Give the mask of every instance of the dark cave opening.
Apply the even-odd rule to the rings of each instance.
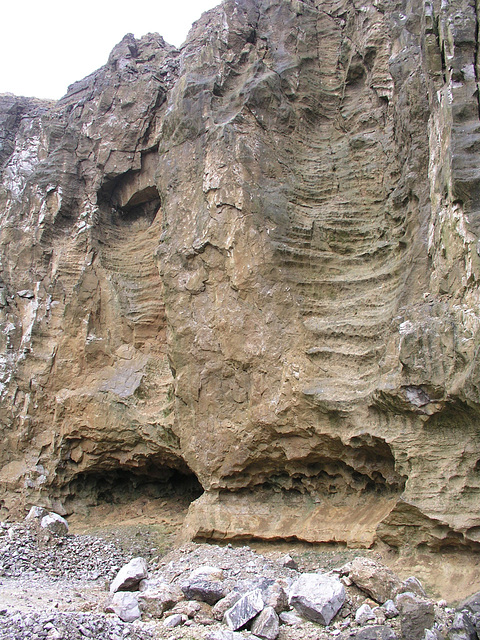
[[[139,174],[135,172],[128,172],[111,180],[107,180],[98,193],[98,203],[106,221],[115,227],[121,227],[141,224],[142,228],[147,228],[153,223],[161,206],[161,199],[157,187],[151,184],[146,186],[141,184]]]
[[[117,224],[121,224],[128,225],[140,221],[144,221],[146,225],[150,226],[153,222],[156,216],[161,204],[159,195],[156,187],[147,187],[141,191],[137,192],[124,206],[117,206],[113,215]]]
[[[264,459],[252,463],[229,479],[237,491],[248,492],[260,489],[285,494],[308,494],[315,498],[335,497],[340,500],[352,495],[363,496],[374,495],[379,496],[399,495],[404,491],[406,480],[396,469],[394,455],[388,443],[381,438],[370,434],[363,434],[352,437],[346,444],[338,438],[324,437],[317,451],[312,451],[306,458],[280,462],[271,459]]]
[[[135,469],[121,468],[91,470],[78,474],[69,482],[65,499],[65,507],[68,513],[75,511],[78,505],[93,507],[101,505],[123,505],[134,502],[140,498],[148,501],[159,499],[177,501],[186,507],[203,493],[203,488],[194,473],[188,471],[182,472],[168,467]]]

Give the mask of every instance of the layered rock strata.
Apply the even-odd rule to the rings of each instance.
[[[184,476],[197,478],[205,492],[191,507],[185,529],[191,537],[288,539],[370,546],[378,537],[396,547],[407,543],[476,548],[480,540],[479,487],[479,186],[478,15],[474,2],[311,0],[228,0],[196,22],[181,50],[170,46],[154,33],[137,40],[128,34],[114,50],[105,66],[76,84],[56,104],[5,95],[0,98],[1,322],[1,485],[5,510],[37,502],[69,512],[80,499],[94,501],[103,482],[128,474],[142,486]]]

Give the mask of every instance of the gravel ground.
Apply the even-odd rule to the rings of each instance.
[[[48,575],[51,581],[57,581],[61,579],[76,580],[111,580],[121,566],[130,559],[125,553],[117,548],[113,542],[107,542],[103,539],[91,536],[72,536],[58,537],[44,533],[38,533],[34,527],[21,524],[0,523],[0,576],[10,578],[26,577],[31,578],[37,575]]]
[[[114,614],[106,614],[103,609],[109,599],[108,586],[120,568],[138,553],[138,532],[132,530],[130,554],[126,553],[128,535],[119,540],[93,535],[68,535],[61,537],[47,533],[32,523],[0,523],[0,640],[78,640],[86,638],[97,640],[204,640],[215,630],[226,632],[226,626],[212,619],[206,604],[206,621],[200,622],[194,617],[183,626],[170,629],[163,627],[163,619],[149,618],[146,613],[133,623],[124,623]],[[160,559],[153,547],[146,557],[149,565],[149,577],[180,585],[195,568],[206,565],[222,568],[226,590],[247,591],[278,579],[290,583],[299,576],[297,570],[284,566],[284,552],[257,553],[248,546],[239,547],[191,543],[171,551]],[[376,606],[365,594],[350,584],[346,602],[328,628],[306,621],[295,627],[281,625],[278,640],[344,640],[360,629],[353,617],[359,606],[366,602]],[[299,563],[302,571],[331,570],[335,566],[315,565],[313,555],[308,562]],[[443,628],[452,623],[453,609],[437,608],[440,616],[445,618]],[[387,621],[400,637],[399,619]],[[335,555],[339,567],[344,563],[346,554]],[[249,631],[243,631],[239,638],[256,638]]]
[[[132,558],[114,544],[99,537],[71,535],[60,537],[38,531],[35,527],[22,524],[0,523],[0,640],[32,640],[36,639],[69,640],[88,638],[111,640],[129,639],[134,640],[155,638],[146,627],[124,623],[115,616],[106,616],[102,611],[106,596],[106,587],[116,574],[119,568]]]

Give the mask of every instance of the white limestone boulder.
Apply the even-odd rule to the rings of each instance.
[[[289,595],[289,604],[293,606],[301,615],[310,620],[324,625],[328,625],[341,608],[345,600],[346,595],[344,586],[338,579],[331,576],[314,573],[306,573],[301,575],[299,579],[295,581],[290,590]]]

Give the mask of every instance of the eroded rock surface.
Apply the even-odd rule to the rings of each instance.
[[[129,478],[147,491],[158,491],[174,475],[201,484],[206,493],[190,507],[185,534],[199,538],[283,538],[370,546],[378,537],[396,547],[406,542],[475,548],[480,540],[479,483],[479,195],[478,19],[474,2],[343,0],[228,0],[199,19],[181,50],[170,46],[154,33],[137,40],[127,34],[101,69],[72,86],[57,104],[6,95],[0,97],[0,276],[1,487],[4,507],[12,512],[37,503],[64,515]]]

